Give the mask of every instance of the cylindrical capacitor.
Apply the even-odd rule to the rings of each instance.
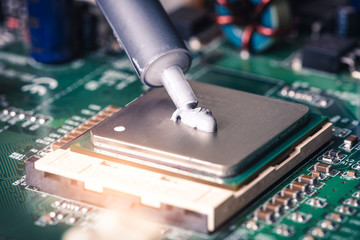
[[[31,56],[37,61],[43,63],[57,63],[64,62],[71,59],[74,53],[73,46],[73,38],[74,34],[71,21],[72,20],[71,11],[72,13],[73,0],[28,0],[29,23],[31,43]]]
[[[96,15],[92,12],[90,7],[90,3],[84,2],[78,2],[75,9],[77,13],[75,19],[79,22],[77,23],[79,28],[79,29],[77,33],[78,34],[79,46],[80,50],[84,51],[88,51],[96,49],[97,45],[97,38],[98,38],[97,34],[98,20]]]
[[[97,0],[98,4],[114,31],[115,35],[129,57],[135,69],[143,82],[148,85],[154,87],[163,86],[161,72],[171,66],[178,66],[185,72],[189,69],[191,62],[191,56],[184,43],[175,30],[167,15],[158,0]]]
[[[3,10],[3,5],[1,0],[0,1],[0,24],[3,24],[4,18],[5,18]]]

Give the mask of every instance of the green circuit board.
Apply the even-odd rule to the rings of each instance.
[[[349,153],[342,148],[344,137],[360,134],[360,81],[353,78],[345,71],[340,74],[331,74],[305,69],[297,69],[293,67],[302,42],[276,47],[264,54],[252,54],[246,59],[240,57],[239,51],[220,38],[194,54],[193,65],[187,76],[191,80],[204,82],[307,105],[313,113],[327,116],[334,125],[332,140],[279,181],[275,183],[245,210],[240,212],[219,230],[210,235],[202,234],[170,226],[161,226],[163,239],[286,239],[290,237],[301,239],[309,235],[321,239],[360,239],[360,147],[356,146]],[[83,58],[65,64],[50,66],[37,63],[28,57],[27,48],[21,42],[13,41],[0,48],[0,223],[0,239],[61,239],[64,232],[75,225],[91,225],[92,218],[97,215],[98,207],[82,203],[78,203],[42,192],[26,184],[25,163],[28,158],[34,155],[44,155],[51,150],[50,145],[108,106],[112,105],[122,107],[141,95],[147,89],[139,80],[125,54],[101,49]],[[253,222],[254,214],[261,206],[302,174],[310,174],[313,170],[314,164],[322,161],[322,156],[331,149],[340,150],[343,157],[333,164],[331,174],[321,177],[318,184],[287,210],[271,224],[260,220]],[[64,206],[62,210],[67,214],[63,221],[52,222],[45,219],[53,211],[60,208],[60,201]],[[77,206],[86,210],[75,212],[68,206]],[[355,177],[347,176],[348,171],[355,171]],[[334,212],[339,221],[330,218]]]

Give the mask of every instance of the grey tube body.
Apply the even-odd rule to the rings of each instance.
[[[152,87],[162,86],[161,75],[162,71],[170,67],[176,66],[182,69],[184,73],[188,70],[191,64],[191,55],[184,44],[183,40],[178,35],[165,11],[158,0],[96,0],[99,6],[110,24],[119,43],[123,47],[131,61],[141,80],[146,84]]]
[[[164,86],[167,92],[173,101],[177,109],[171,118],[175,121],[184,119],[183,123],[193,128],[207,132],[215,132],[217,127],[216,121],[209,110],[201,108],[195,108],[198,102],[196,97],[185,77],[184,74],[190,67],[191,63],[191,55],[185,46],[184,43],[175,30],[169,18],[164,10],[158,0],[97,0],[97,3],[110,24],[119,43],[124,49],[143,83],[151,87],[159,87]]]

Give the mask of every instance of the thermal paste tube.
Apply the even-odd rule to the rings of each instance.
[[[196,97],[189,84],[186,80],[184,74],[189,68],[191,64],[191,55],[185,46],[182,40],[175,30],[169,18],[164,10],[158,0],[97,0],[98,4],[100,8],[110,24],[119,43],[124,49],[143,83],[152,87],[159,87],[164,86],[169,95],[177,108],[172,117],[173,120],[181,119],[184,124],[202,131],[209,132],[215,132],[217,128],[217,124],[215,119],[209,110],[202,108],[195,108],[198,102]]]
[[[147,85],[153,87],[157,87],[164,86],[178,108],[188,105],[192,107],[196,106],[197,100],[183,74],[188,70],[191,64],[191,55],[185,46],[183,41],[175,30],[169,18],[158,0],[96,0],[99,6],[110,24],[119,43],[124,49],[130,59],[142,82]],[[167,78],[171,75],[171,79]]]
[[[74,56],[73,41],[73,29],[71,21],[72,17],[71,15],[73,3],[73,0],[27,0],[29,17],[29,26],[31,42],[31,56],[37,61],[43,63],[61,63],[69,60]]]

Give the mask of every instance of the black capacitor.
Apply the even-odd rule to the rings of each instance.
[[[96,49],[97,47],[97,35],[98,19],[96,15],[91,9],[91,8],[88,3],[82,2],[78,2],[76,8],[76,12],[78,13],[76,16],[78,30],[77,32],[78,36],[77,40],[78,40],[79,49],[81,49],[81,52],[85,52]]]
[[[3,8],[2,0],[0,0],[0,25],[2,25],[4,21],[4,17],[5,19],[4,15]]]
[[[212,23],[207,11],[203,9],[192,7],[182,7],[170,14],[170,18],[172,21],[175,27],[181,36],[185,40],[189,40],[190,37],[195,35],[207,28]]]
[[[355,36],[359,34],[359,25],[360,21],[359,13],[356,9],[355,7],[349,6],[343,6],[345,7],[341,7],[337,10],[336,21],[336,30],[338,35],[346,37],[351,37]]]

